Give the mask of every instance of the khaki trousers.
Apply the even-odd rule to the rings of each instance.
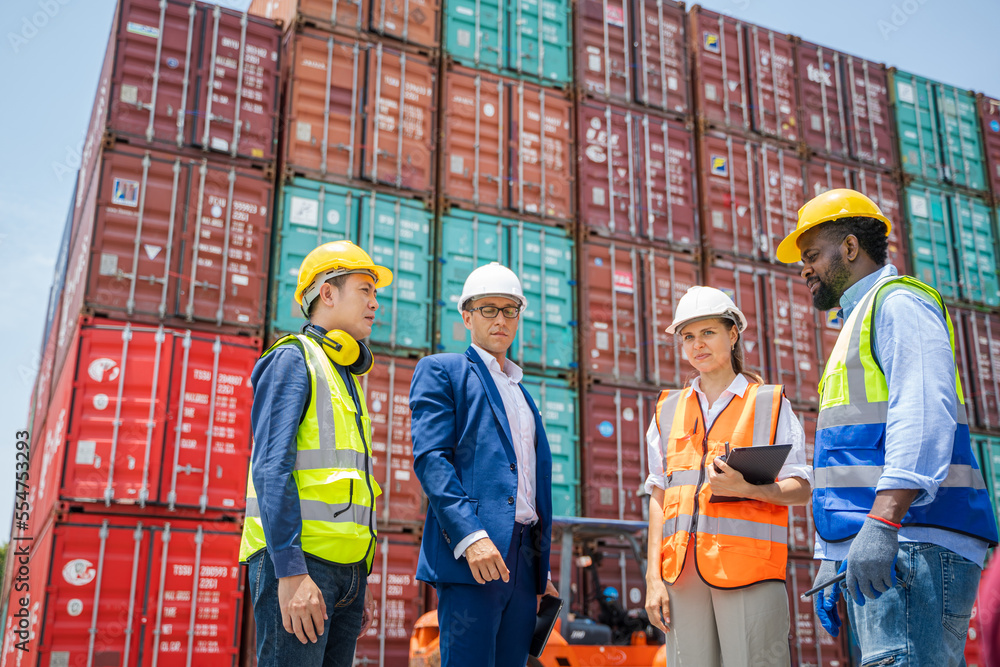
[[[673,585],[667,585],[670,603],[670,630],[667,634],[667,667],[710,667],[722,665],[726,667],[782,667],[790,664],[789,643],[789,611],[785,585],[781,582],[763,582],[744,588],[732,590],[713,589],[702,580],[695,567],[693,542],[689,542],[684,566],[681,575]]]

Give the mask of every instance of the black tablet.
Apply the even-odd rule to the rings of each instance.
[[[728,465],[743,474],[744,478],[748,483],[756,485],[770,484],[774,482],[790,452],[792,444],[776,445],[738,448],[731,451],[728,457],[724,457]],[[712,503],[737,501],[746,499],[724,496],[713,496],[709,499]]]
[[[529,651],[530,656],[538,658],[543,652],[563,605],[563,599],[549,595],[544,595],[541,599],[536,619],[535,629],[532,638]]]

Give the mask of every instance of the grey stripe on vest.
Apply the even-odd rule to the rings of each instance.
[[[365,471],[365,453],[349,449],[322,449],[304,450],[297,450],[294,470],[299,471],[330,469],[347,469],[359,471]]]
[[[670,392],[661,405],[658,417],[658,425],[667,425],[667,431],[664,433],[661,428],[659,433],[663,455],[662,463],[664,471],[668,470],[667,460],[668,442],[673,420],[682,394],[684,390],[675,390]]]
[[[688,485],[697,485],[701,474],[701,470],[679,470],[671,473],[666,477],[666,488],[670,488]]]
[[[758,387],[755,403],[755,410],[752,441],[752,446],[765,446],[771,444],[771,428],[774,396],[778,391],[778,385],[762,385]]]
[[[300,500],[301,519],[319,521],[330,523],[355,523],[366,526],[371,525],[372,509],[356,503],[352,504],[349,511],[343,511],[345,507],[344,503],[330,504],[316,500]],[[260,509],[256,497],[246,498],[246,518],[260,518]]]
[[[880,402],[870,403],[866,400],[862,402],[826,407],[819,412],[817,430],[841,426],[848,426],[868,424],[886,424],[888,406],[888,402]]]
[[[688,514],[679,514],[678,516],[664,519],[662,534],[663,538],[665,539],[678,532],[690,532],[692,523],[692,516]]]
[[[883,466],[834,466],[814,469],[814,488],[850,488],[854,487],[869,488],[876,488],[883,471]],[[977,490],[984,490],[986,486],[980,470],[969,465],[953,464],[950,468],[947,476],[940,486],[952,488],[971,488]]]
[[[717,535],[722,535],[767,541],[785,544],[787,540],[787,526],[770,524],[725,517],[700,516],[698,523],[698,532]]]
[[[861,335],[863,327],[865,313],[878,292],[880,287],[888,281],[878,281],[857,306],[857,314],[851,334],[845,361],[847,376],[850,404],[860,406],[869,404],[866,387],[865,376],[865,369],[861,360]]]

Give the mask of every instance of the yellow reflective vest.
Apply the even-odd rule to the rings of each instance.
[[[365,561],[370,573],[375,549],[375,498],[382,492],[374,477],[371,447],[371,422],[362,388],[356,377],[351,375],[361,406],[360,415],[343,379],[318,343],[303,335],[289,335],[275,342],[263,356],[283,345],[295,345],[303,352],[310,377],[311,395],[306,414],[299,426],[296,441],[297,451],[293,475],[299,494],[302,525],[301,544],[304,552],[327,561],[342,564],[352,564]],[[267,546],[251,470],[248,481],[245,518],[240,553],[241,562]]]

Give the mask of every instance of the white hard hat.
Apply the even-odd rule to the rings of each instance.
[[[464,310],[467,303],[472,300],[488,297],[502,297],[509,298],[518,302],[522,311],[527,307],[527,300],[524,296],[520,281],[513,271],[497,262],[491,262],[472,271],[466,280],[458,304],[458,309],[460,313]]]
[[[741,334],[747,327],[747,321],[744,315],[737,307],[731,298],[719,289],[705,286],[695,286],[690,288],[680,300],[675,311],[673,321],[670,326],[666,329],[666,333],[673,334],[689,322],[701,319],[716,317],[731,319],[737,324],[738,330]]]

